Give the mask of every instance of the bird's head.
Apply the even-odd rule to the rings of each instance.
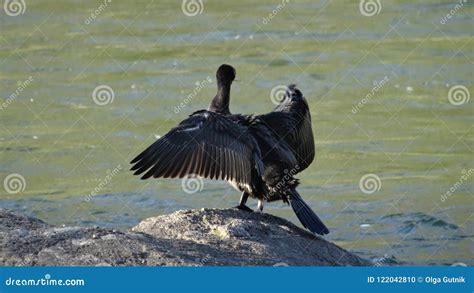
[[[236,76],[236,70],[231,66],[226,64],[222,64],[218,69],[216,73],[216,79],[220,82],[227,83],[231,83],[235,80]]]

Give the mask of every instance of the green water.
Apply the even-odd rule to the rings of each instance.
[[[205,180],[202,191],[192,194],[183,193],[180,180],[161,180],[141,181],[128,171],[129,160],[193,111],[206,108],[215,91],[214,73],[219,64],[228,63],[236,67],[240,83],[233,84],[231,112],[264,113],[274,108],[269,93],[277,85],[297,83],[307,98],[311,107],[318,156],[311,166],[298,176],[301,180],[300,192],[331,229],[328,239],[380,264],[450,265],[458,262],[473,265],[473,176],[469,176],[473,163],[473,101],[455,106],[447,100],[450,87],[461,85],[473,94],[473,4],[465,2],[444,25],[440,22],[458,2],[451,1],[384,1],[378,14],[369,17],[361,15],[358,1],[290,1],[278,9],[279,1],[205,1],[202,13],[195,16],[183,15],[180,1],[113,1],[100,8],[101,1],[27,1],[24,14],[9,16],[0,11],[0,131],[0,177],[3,182],[9,174],[18,173],[25,179],[24,190],[14,194],[0,188],[1,206],[33,215],[54,224],[87,225],[128,228],[147,217],[186,208],[235,206],[240,195],[225,183]],[[102,106],[95,104],[91,94],[100,84],[112,87],[114,94],[113,102]],[[361,177],[372,172],[380,178],[379,189],[369,195],[358,188]],[[265,211],[299,223],[290,208],[280,203],[266,205]],[[213,80],[189,99],[185,100],[208,76]],[[454,192],[442,201],[442,196],[453,186]],[[458,185],[465,171],[468,178]],[[365,104],[357,105],[371,92]],[[85,200],[97,188],[97,195]]]

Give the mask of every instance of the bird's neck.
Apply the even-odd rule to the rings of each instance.
[[[227,83],[219,81],[218,82],[218,90],[216,95],[211,102],[211,103],[209,107],[209,111],[211,111],[223,114],[230,114],[229,106],[230,96],[231,83]]]

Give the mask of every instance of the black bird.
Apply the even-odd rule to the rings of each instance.
[[[253,211],[245,205],[249,196],[258,199],[258,210],[263,211],[263,201],[282,200],[291,205],[298,218],[305,227],[314,233],[323,235],[330,232],[320,219],[303,200],[296,190],[299,181],[293,176],[308,167],[314,159],[315,151],[308,104],[300,91],[293,84],[288,87],[283,101],[272,112],[262,115],[250,115],[230,114],[229,105],[231,84],[235,80],[236,72],[232,66],[224,64],[218,68],[216,75],[218,91],[207,110],[197,110],[132,160],[134,175],[143,174],[141,179],[153,178],[180,178],[197,175],[205,178],[226,180],[242,193],[238,209]]]
[[[235,80],[236,75],[236,71],[231,65],[223,64],[217,69],[216,76],[218,91],[216,95],[211,102],[209,106],[208,111],[219,113],[225,115],[230,115],[229,105],[230,99],[230,91],[232,82]]]

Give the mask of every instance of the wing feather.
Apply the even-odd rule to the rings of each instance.
[[[261,154],[257,142],[246,127],[221,114],[205,111],[197,111],[156,141],[131,161],[133,165],[131,169],[135,171],[135,175],[143,174],[141,179],[146,179],[151,177],[182,178],[191,175],[196,175],[212,179],[234,180],[252,186],[252,171],[260,176],[262,172]]]
[[[278,137],[286,142],[291,149],[298,163],[300,172],[305,169],[313,162],[315,155],[315,149],[313,133],[312,134],[311,118],[309,112],[304,115],[295,115],[294,113],[286,112],[271,112],[257,117],[263,121],[274,133]]]

